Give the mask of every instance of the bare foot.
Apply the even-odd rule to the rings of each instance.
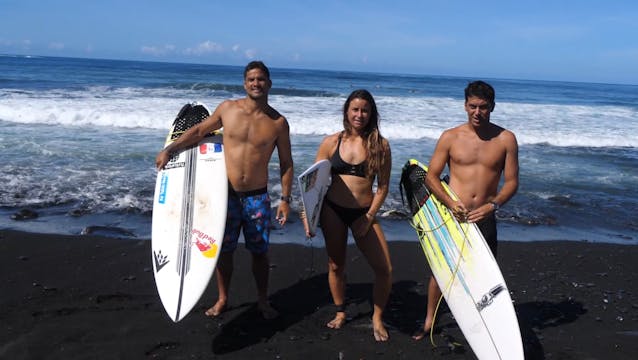
[[[389,339],[389,335],[387,331],[382,322],[377,323],[379,324],[374,324],[374,320],[373,322],[373,333],[376,341],[380,342],[384,342],[388,340]]]
[[[261,312],[263,317],[267,320],[271,320],[279,316],[279,315],[278,311],[271,306],[268,302],[264,302],[266,303],[260,303],[258,304],[258,308]]]
[[[428,325],[424,324],[423,328],[420,329],[415,332],[412,336],[413,339],[417,341],[418,341],[428,336],[431,330],[431,325]]]
[[[335,329],[339,329],[345,324],[346,320],[346,316],[345,312],[337,312],[334,318],[329,322],[325,325],[329,328]]]
[[[205,311],[205,315],[211,317],[216,317],[220,315],[226,308],[226,301],[224,300],[218,300],[215,304],[215,305]]]

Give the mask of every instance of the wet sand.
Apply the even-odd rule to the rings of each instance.
[[[372,272],[356,247],[348,247],[348,323],[340,330],[327,329],[325,325],[334,313],[327,282],[325,252],[323,248],[292,244],[274,244],[271,248],[271,302],[282,313],[278,319],[265,321],[254,307],[256,292],[249,265],[250,256],[242,245],[235,254],[235,274],[230,288],[229,310],[214,320],[202,314],[217,298],[214,279],[196,308],[181,322],[173,323],[164,312],[155,288],[150,255],[150,241],[87,236],[48,235],[2,230],[0,236],[0,359],[389,359],[474,359],[474,355],[450,314],[444,311],[436,321],[441,330],[434,337],[436,348],[429,340],[413,341],[411,335],[423,321],[426,299],[426,286],[429,273],[425,258],[416,240],[389,242],[393,265],[393,288],[385,316],[390,335],[388,343],[375,343],[370,322],[371,310]],[[500,242],[498,259],[517,310],[527,359],[636,359],[638,351],[638,246],[552,241],[548,242]]]

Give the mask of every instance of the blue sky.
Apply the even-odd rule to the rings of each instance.
[[[404,1],[286,0],[279,1],[148,0],[0,0],[0,53],[238,65],[257,58],[274,67],[503,78],[556,80],[638,84],[638,1],[542,0],[520,2],[515,0],[483,1],[439,0]]]

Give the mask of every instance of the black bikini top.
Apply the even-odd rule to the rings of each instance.
[[[353,165],[345,162],[341,157],[339,153],[340,146],[341,144],[342,136],[339,136],[336,150],[330,159],[331,165],[331,174],[349,175],[361,177],[366,178],[366,171],[367,163],[365,160],[359,164]]]

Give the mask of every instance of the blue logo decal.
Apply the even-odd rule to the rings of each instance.
[[[160,187],[159,192],[158,201],[160,204],[164,204],[166,200],[166,192],[167,188],[168,176],[164,173],[162,173],[162,176],[160,182]]]

